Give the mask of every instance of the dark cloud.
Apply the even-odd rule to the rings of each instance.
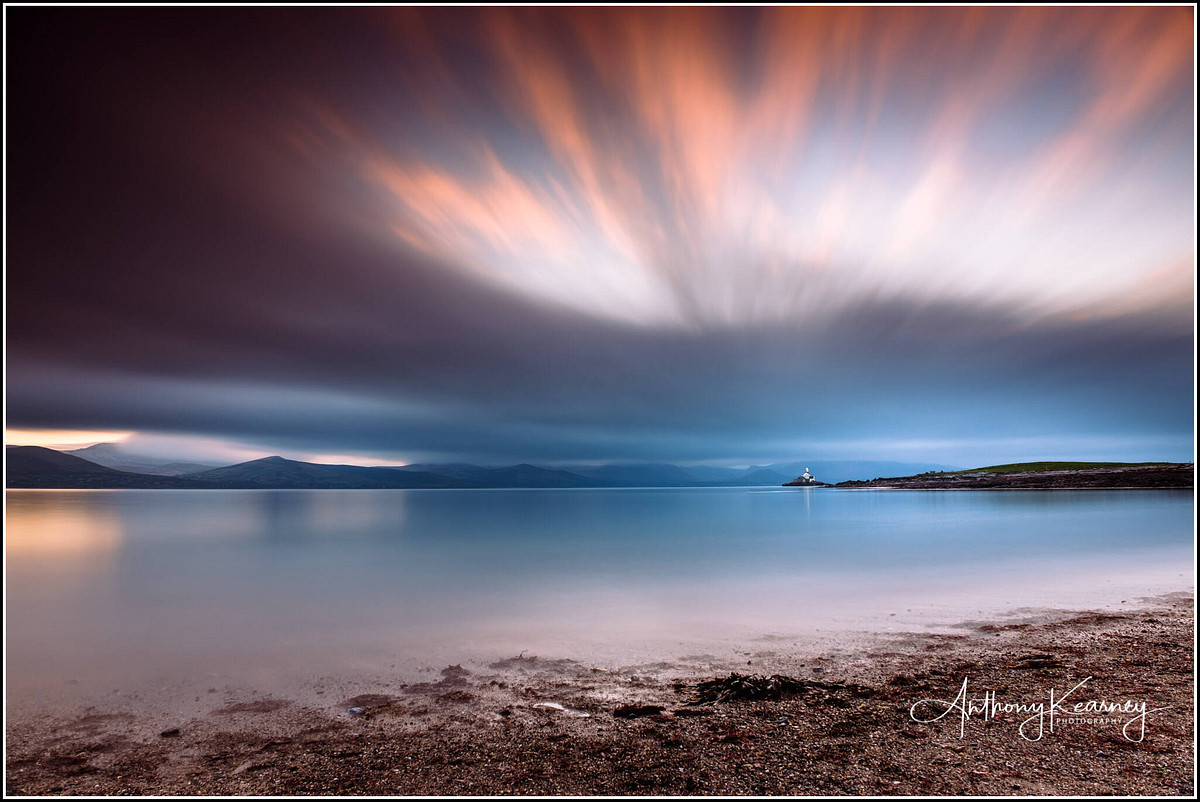
[[[435,147],[434,108],[450,90],[500,144],[517,130],[490,88],[463,79],[486,72],[488,57],[467,47],[444,16],[434,16],[427,41],[412,35],[430,16],[416,13],[399,20],[410,48],[394,52],[395,32],[373,16],[283,10],[10,9],[8,173],[7,422],[10,427],[117,429],[206,435],[300,451],[505,461],[610,459],[789,459],[808,444],[946,440],[1040,438],[1046,445],[1116,435],[1177,444],[1168,456],[1180,457],[1190,444],[1193,342],[1190,320],[1161,308],[1073,319],[1059,313],[1034,315],[997,303],[863,295],[824,313],[758,320],[692,320],[687,326],[639,323],[541,298],[389,237],[374,194],[340,165],[281,145],[312,98],[333,99],[373,135]],[[454,13],[466,29],[482,25],[480,14]],[[379,104],[410,102],[408,116]]]
[[[775,455],[809,441],[881,439],[1086,435],[1090,433],[1185,434],[1190,426],[1192,338],[1152,319],[1042,325],[1011,331],[1012,319],[989,311],[954,308],[863,309],[823,326],[681,333],[641,330],[551,311],[413,268],[402,297],[362,290],[349,280],[312,298],[318,308],[293,315],[276,313],[270,302],[235,327],[198,325],[166,308],[151,327],[109,328],[105,336],[42,347],[36,363],[10,348],[9,422],[34,427],[80,427],[195,432],[307,449],[489,459],[696,459]],[[237,318],[227,306],[208,309],[212,321]]]

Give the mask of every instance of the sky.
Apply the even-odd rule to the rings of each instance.
[[[6,442],[48,445],[117,440],[171,457],[234,459],[275,454],[326,462],[668,462],[740,465],[810,459],[894,459],[970,466],[1028,459],[1193,459],[1195,206],[1194,13],[1192,7],[1018,8],[515,9],[511,8],[70,8],[6,6]]]

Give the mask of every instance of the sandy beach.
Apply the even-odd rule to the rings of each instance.
[[[489,795],[529,794],[688,795],[750,794],[887,795],[1189,795],[1194,786],[1193,596],[1188,592],[1130,601],[1128,611],[1028,611],[987,622],[965,621],[953,632],[887,633],[864,637],[852,649],[805,652],[766,639],[736,659],[700,654],[623,666],[599,666],[569,655],[521,654],[502,660],[426,667],[419,677],[322,677],[295,694],[213,687],[182,712],[146,702],[153,694],[118,697],[77,709],[23,710],[7,720],[7,792],[18,795],[376,794]],[[767,698],[703,701],[698,685],[735,674],[794,678]]]

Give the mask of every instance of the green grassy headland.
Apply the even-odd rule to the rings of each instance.
[[[1111,468],[1133,467],[1169,464],[1160,462],[1127,463],[1113,462],[1027,462],[989,466],[954,472],[950,473],[1012,473],[1046,471],[1063,471]]]

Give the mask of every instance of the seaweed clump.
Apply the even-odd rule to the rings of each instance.
[[[694,705],[735,701],[748,701],[770,699],[779,699],[786,695],[792,695],[802,693],[814,688],[830,689],[844,687],[838,683],[816,683],[781,675],[763,676],[731,673],[726,677],[699,683],[689,705]]]

